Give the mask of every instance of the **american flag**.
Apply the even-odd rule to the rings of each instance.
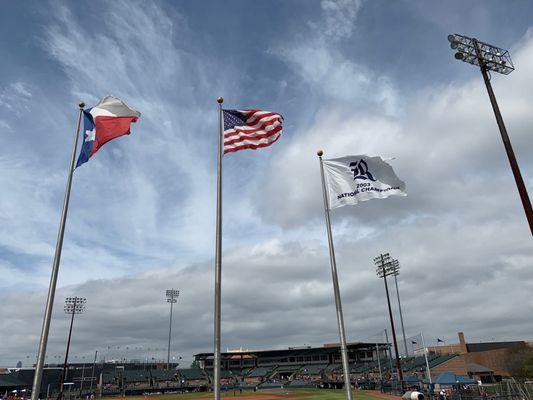
[[[245,149],[255,149],[269,146],[279,139],[281,135],[283,118],[280,114],[273,112],[258,110],[223,110],[224,124],[224,154]]]

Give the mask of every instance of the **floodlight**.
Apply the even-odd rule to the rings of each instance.
[[[484,80],[502,139],[514,178],[532,235],[533,235],[533,207],[529,198],[528,192],[521,174],[519,166],[498,105],[491,83],[490,71],[506,75],[510,74],[514,69],[513,64],[508,51],[493,45],[485,43],[473,38],[457,34],[451,34],[446,37],[450,43],[451,48],[458,51],[454,54],[455,59],[474,65],[479,66]]]
[[[458,60],[476,65],[489,71],[492,71],[504,74],[508,74],[514,70],[508,51],[500,48],[477,40],[477,39],[457,34],[452,34],[448,36],[451,48],[457,51],[454,56]],[[501,64],[503,60],[509,66],[504,70],[499,67]],[[466,55],[470,55],[474,55],[474,57],[466,57]]]

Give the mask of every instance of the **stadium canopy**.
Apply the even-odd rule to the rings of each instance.
[[[464,384],[462,385],[471,384],[476,384],[477,382],[473,379],[455,374],[451,372],[443,372],[433,379],[433,383],[441,385],[451,385]]]

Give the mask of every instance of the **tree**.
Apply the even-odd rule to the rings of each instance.
[[[508,351],[507,355],[505,360],[506,368],[513,377],[533,378],[533,348],[527,346],[519,347]]]
[[[200,365],[199,361],[195,360],[191,363],[190,368],[199,369],[201,368]]]
[[[533,352],[528,356],[523,365],[523,368],[524,376],[529,378],[533,378]]]

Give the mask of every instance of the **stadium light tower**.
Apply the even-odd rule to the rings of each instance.
[[[490,82],[490,73],[491,71],[506,75],[510,74],[514,69],[514,67],[508,51],[463,35],[455,34],[449,34],[448,38],[451,48],[456,50],[455,57],[456,59],[479,67],[485,83],[488,94],[495,116],[514,177],[532,235],[533,235],[533,208],[516,159],[513,149]]]
[[[405,355],[408,356],[408,350],[405,332],[401,304],[398,285],[397,278],[399,274],[400,264],[399,266],[399,261],[395,259],[392,264],[392,274],[394,277],[398,303],[400,319],[402,331],[404,346]]]
[[[86,298],[76,297],[68,297],[65,299],[64,312],[67,314],[71,314],[71,319],[68,338],[64,363],[62,371],[60,378],[60,390],[57,399],[61,400],[63,396],[64,385],[67,375],[68,356],[69,352],[72,331],[73,325],[74,315],[83,313],[85,309]]]
[[[170,370],[170,354],[171,338],[172,320],[173,308],[173,304],[177,302],[177,298],[179,297],[179,290],[171,289],[170,290],[166,290],[166,301],[171,304],[170,305],[170,311],[169,332],[168,341],[167,364],[167,370]]]
[[[398,375],[402,391],[404,388],[404,382],[397,342],[392,310],[390,302],[390,298],[388,288],[387,280],[387,276],[394,274],[394,260],[391,258],[389,253],[385,253],[373,259],[376,266],[376,272],[379,278],[383,278],[385,286],[386,295],[390,320],[394,346],[395,350],[396,360],[396,364]]]

